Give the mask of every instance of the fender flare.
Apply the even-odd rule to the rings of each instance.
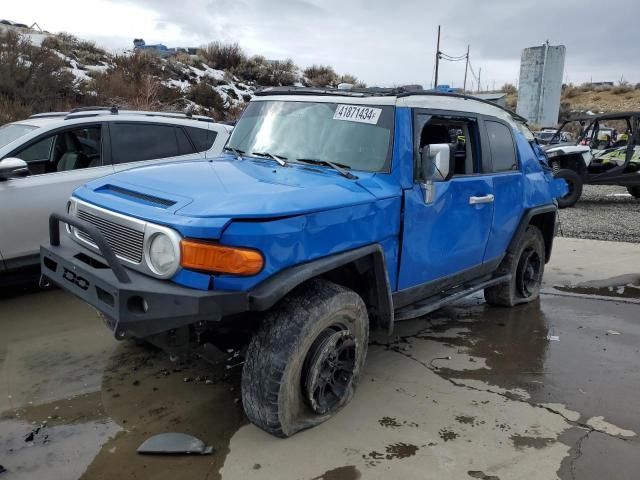
[[[523,215],[507,249],[510,254],[515,251],[528,226],[531,224],[531,220],[535,217],[542,214],[554,213],[553,218],[553,224],[550,226],[552,234],[550,239],[545,238],[545,257],[545,264],[549,261],[551,253],[552,245],[555,234],[557,223],[557,213],[558,207],[554,204],[550,204],[529,208]]]
[[[394,312],[389,279],[383,248],[378,244],[372,244],[366,246],[332,255],[288,268],[279,272],[262,282],[249,292],[249,301],[250,309],[256,311],[263,311],[269,309],[292,290],[306,281],[346,265],[357,262],[362,263],[371,268],[373,273],[374,283],[371,287],[375,289],[374,295],[377,301],[376,310],[376,316],[380,327],[389,333],[393,332]]]

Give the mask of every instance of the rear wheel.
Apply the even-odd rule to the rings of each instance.
[[[245,411],[250,421],[269,433],[282,437],[287,437],[325,421],[350,401],[366,356],[369,328],[369,322],[365,305],[361,297],[351,290],[325,280],[313,280],[294,291],[267,315],[258,333],[252,338],[246,354],[242,377],[242,398]]]
[[[512,274],[509,282],[493,286],[484,290],[485,299],[489,304],[510,307],[518,304],[530,302],[538,298],[545,265],[545,246],[542,234],[537,227],[530,225],[513,252],[507,253],[498,270],[499,275]]]
[[[630,194],[634,197],[638,199],[640,199],[640,186],[628,186],[627,189]]]
[[[569,169],[559,169],[553,173],[556,178],[562,178],[568,183],[568,192],[564,197],[558,198],[558,208],[566,208],[574,206],[581,196],[583,188],[583,181],[580,175],[576,171]]]

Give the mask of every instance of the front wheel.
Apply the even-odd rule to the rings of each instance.
[[[269,433],[281,437],[286,437],[324,422],[350,401],[366,357],[369,329],[369,322],[365,305],[361,297],[353,291],[328,281],[318,279],[307,283],[290,294],[267,314],[258,332],[252,339],[248,348],[242,375],[242,399],[245,412],[251,422]]]
[[[628,186],[627,189],[629,193],[630,194],[637,199],[640,199],[640,186]]]
[[[562,178],[568,183],[568,193],[564,196],[558,199],[558,208],[566,208],[574,206],[578,201],[581,196],[583,188],[583,181],[580,175],[576,171],[569,169],[560,169],[554,172],[554,176],[557,178]]]
[[[483,290],[487,304],[510,307],[518,304],[530,302],[538,298],[545,266],[545,245],[541,231],[536,227],[530,224],[513,252],[508,252],[498,269],[498,274],[502,275],[511,274],[511,278],[509,282],[490,287]]]

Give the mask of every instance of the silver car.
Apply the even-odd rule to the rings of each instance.
[[[48,237],[48,216],[53,211],[64,212],[69,195],[78,186],[92,179],[126,169],[152,163],[217,156],[222,150],[233,127],[215,122],[209,117],[182,114],[130,111],[119,111],[115,108],[81,109],[64,112],[35,115],[25,120],[4,125],[0,130],[0,281],[9,274],[39,265],[39,247]]]

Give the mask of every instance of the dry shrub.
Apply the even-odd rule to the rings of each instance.
[[[203,82],[193,85],[189,89],[186,96],[188,99],[200,105],[207,110],[222,114],[225,108],[225,103],[222,98],[212,86],[203,81]]]
[[[177,90],[163,85],[162,80],[169,75],[168,69],[163,69],[160,60],[155,56],[147,52],[141,51],[130,55],[118,55],[113,58],[112,65],[106,72],[96,75],[86,87],[88,91],[95,92],[95,101],[99,104],[109,105],[116,104],[121,107],[151,110],[164,110],[167,104],[173,104],[179,99],[180,94]]]
[[[238,104],[234,105],[227,109],[223,118],[227,121],[235,122],[240,118],[247,104],[242,104]]]
[[[269,75],[270,85],[277,86],[287,86],[292,85],[298,81],[297,74],[297,67],[290,58],[283,61],[278,61],[278,60],[270,62],[269,67]]]
[[[574,85],[570,85],[563,89],[562,96],[566,98],[574,98],[578,96],[580,92],[579,92],[578,88],[573,86]]]
[[[630,92],[634,89],[629,85],[623,84],[625,85],[620,85],[612,88],[611,91],[612,94],[617,95],[625,94]]]
[[[505,83],[501,88],[500,91],[501,91],[508,94],[515,94],[517,93],[517,89],[513,84],[509,83]]]
[[[602,98],[602,96],[600,95],[594,95],[591,99],[592,101],[597,102],[601,100]]]
[[[201,47],[199,53],[210,67],[217,69],[224,70],[238,67],[246,58],[246,56],[240,46],[236,43],[230,44],[226,44],[216,41]]]
[[[23,103],[19,100],[12,100],[6,96],[0,94],[0,125],[29,117],[33,112],[31,107]]]
[[[333,87],[337,85],[338,81],[338,77],[332,67],[321,65],[312,65],[312,66],[304,70],[305,83],[309,86],[316,87]]]
[[[291,59],[280,61],[270,61],[262,56],[254,56],[244,60],[240,65],[232,70],[234,75],[244,80],[252,82],[262,86],[283,86],[292,85],[298,80],[296,72],[297,68]]]
[[[71,103],[76,101],[76,93],[74,89],[74,78],[72,74],[64,69],[64,62],[50,49],[46,47],[34,47],[28,40],[13,32],[9,31],[0,36],[0,97],[2,101],[2,121],[11,121],[23,118],[30,113],[37,113],[67,108]]]
[[[337,82],[338,84],[343,83],[351,84],[352,85],[356,88],[366,88],[366,83],[359,81],[354,75],[348,74],[343,74],[338,78]]]
[[[107,55],[104,50],[96,46],[95,42],[91,41],[81,40],[70,34],[66,33],[60,33],[56,35],[47,37],[43,40],[42,45],[48,48],[56,50],[64,55],[77,61],[82,64],[93,65],[99,64],[103,61],[107,60]]]

